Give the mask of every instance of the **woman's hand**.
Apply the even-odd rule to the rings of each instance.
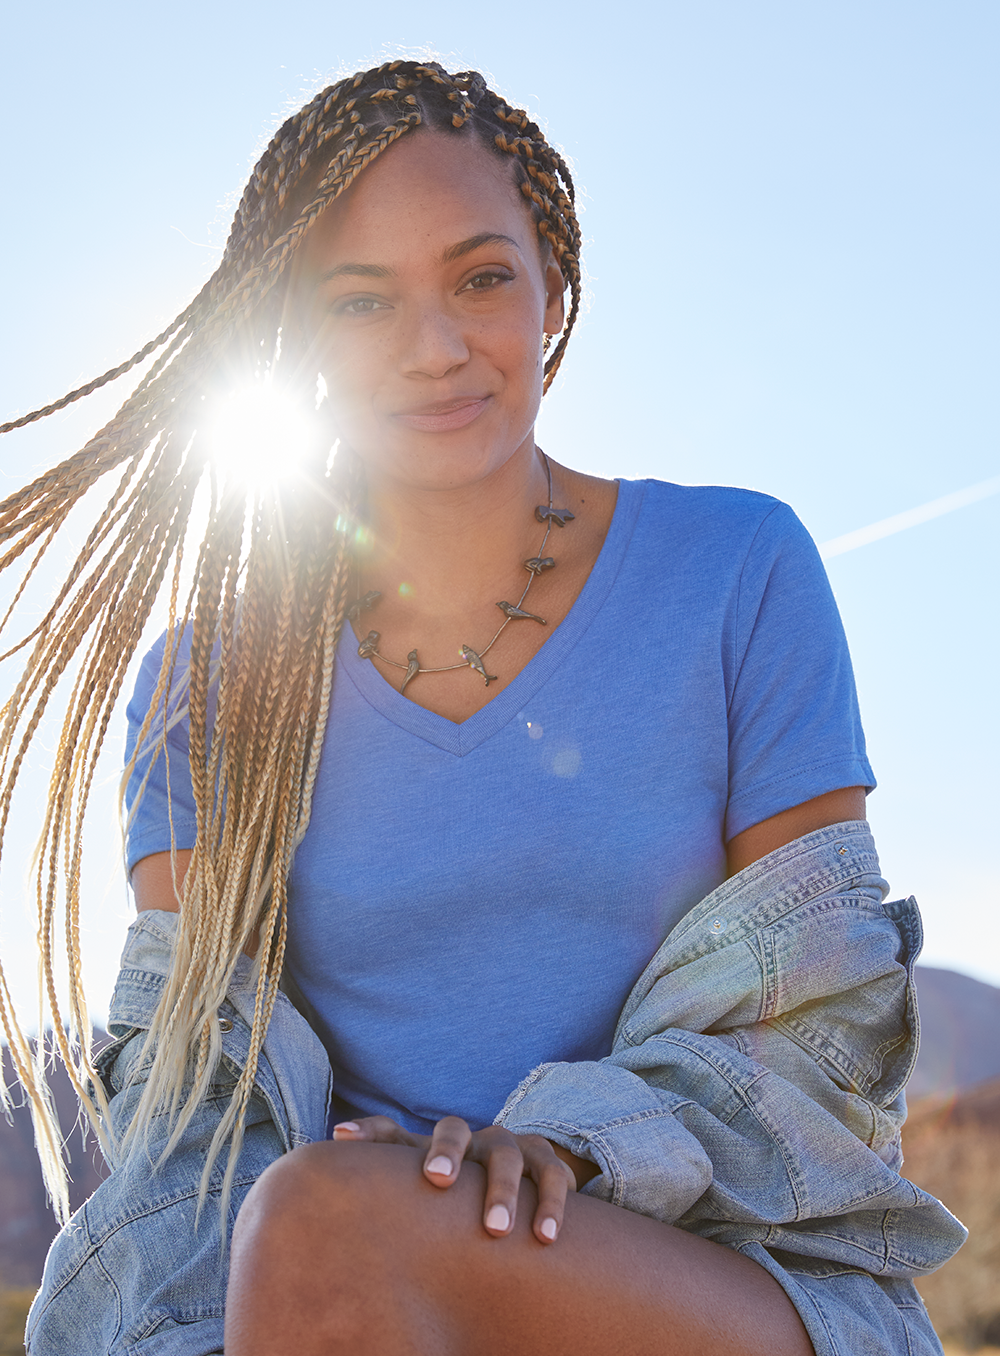
[[[577,1174],[553,1144],[538,1135],[516,1135],[495,1125],[473,1132],[463,1119],[449,1116],[437,1123],[431,1136],[410,1133],[385,1116],[374,1116],[334,1126],[334,1140],[403,1144],[424,1150],[423,1174],[432,1185],[445,1190],[456,1181],[463,1159],[477,1162],[484,1168],[487,1180],[483,1214],[484,1229],[493,1236],[502,1237],[511,1232],[515,1218],[521,1177],[527,1177],[537,1186],[538,1202],[532,1225],[534,1235],[543,1245],[555,1241],[562,1225],[567,1191],[577,1190]]]

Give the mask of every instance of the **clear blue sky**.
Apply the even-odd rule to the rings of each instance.
[[[187,302],[214,266],[247,171],[275,124],[329,76],[428,47],[454,66],[478,66],[539,117],[576,167],[591,300],[541,422],[540,442],[560,460],[603,474],[750,485],[789,500],[821,543],[1000,473],[997,400],[998,222],[997,146],[999,9],[991,3],[722,0],[514,9],[453,4],[267,7],[254,1],[150,6],[58,3],[8,13],[0,78],[5,144],[3,416],[41,404],[129,355]],[[851,639],[872,758],[881,784],[868,805],[894,892],[918,895],[928,931],[924,959],[999,983],[996,703],[999,494],[830,559],[829,569]],[[86,932],[89,985],[101,1016],[130,906],[114,863],[113,760],[92,823]],[[40,751],[32,791],[14,824],[0,885],[0,930],[20,994],[32,987],[24,877],[43,787]],[[123,382],[113,395],[0,442],[0,485],[11,488],[80,444],[127,392]]]

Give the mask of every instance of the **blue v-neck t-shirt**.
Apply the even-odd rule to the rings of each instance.
[[[384,680],[344,630],[310,822],[289,877],[288,972],[332,1059],[338,1116],[386,1114],[416,1132],[453,1113],[477,1127],[491,1122],[516,1084],[540,1062],[596,1059],[609,1052],[616,1017],[632,985],[664,937],[691,907],[725,878],[725,842],[761,820],[833,789],[875,783],[867,761],[846,641],[816,547],[788,507],[767,496],[739,489],[623,481],[604,548],[572,609],[514,681],[460,725],[410,702]],[[127,831],[128,864],[171,846],[163,756],[158,757]],[[193,847],[195,828],[184,721],[169,731],[170,796],[177,848]],[[153,694],[163,641],[146,657],[129,710],[129,753]],[[149,760],[141,760],[126,797],[130,804]]]

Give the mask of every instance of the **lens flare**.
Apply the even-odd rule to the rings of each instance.
[[[234,389],[214,402],[206,427],[212,461],[227,482],[246,486],[247,490],[264,490],[293,478],[306,460],[315,454],[322,432],[315,412],[269,382]]]

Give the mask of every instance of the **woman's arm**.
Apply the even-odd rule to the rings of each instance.
[[[155,909],[178,913],[184,881],[192,854],[191,849],[182,849],[173,854],[169,852],[155,853],[136,862],[131,871],[130,881],[135,899],[137,911]]]
[[[864,787],[856,786],[831,791],[775,815],[737,834],[727,846],[728,877],[732,876],[773,851],[807,834],[834,824],[866,820]]]

